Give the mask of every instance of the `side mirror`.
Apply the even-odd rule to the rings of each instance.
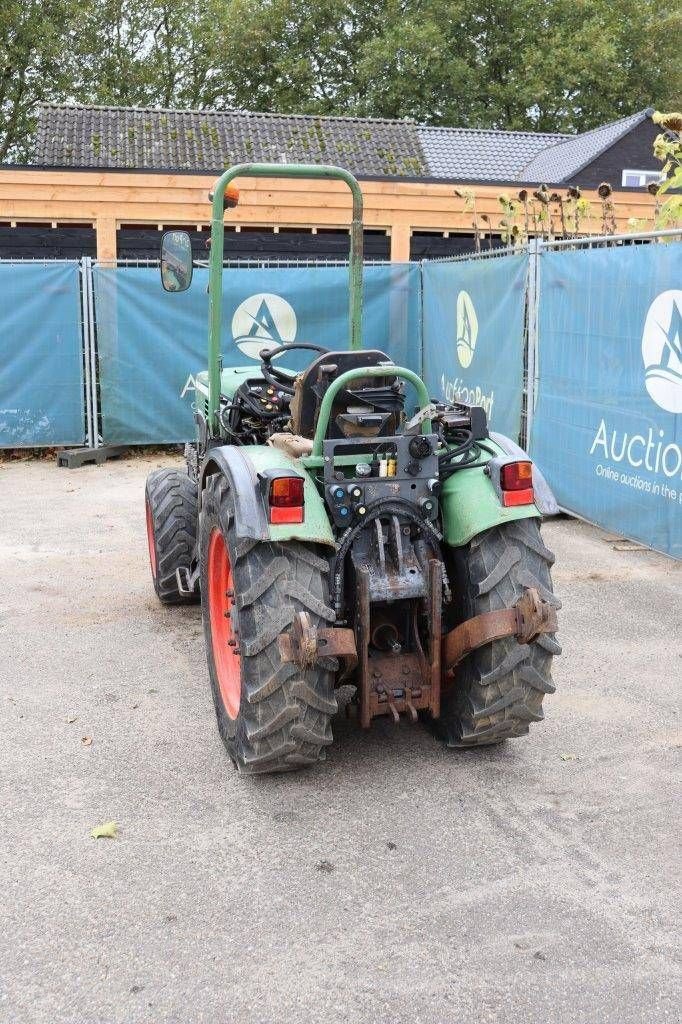
[[[189,234],[184,231],[168,231],[163,234],[161,244],[161,279],[164,290],[170,292],[182,292],[188,289],[192,281],[193,269],[191,242]]]

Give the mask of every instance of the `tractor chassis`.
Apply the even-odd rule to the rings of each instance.
[[[427,571],[427,593],[422,599],[428,620],[428,634],[431,639],[425,652],[420,640],[417,620],[419,599],[411,599],[412,635],[415,649],[407,652],[389,653],[377,652],[372,644],[371,587],[371,574],[366,566],[357,566],[356,573],[358,599],[357,604],[355,632],[358,642],[359,663],[358,668],[359,719],[361,727],[368,729],[374,717],[390,714],[396,724],[402,714],[407,714],[414,723],[417,719],[419,710],[428,710],[435,719],[440,715],[440,645],[443,568],[440,560],[430,559]]]
[[[355,708],[362,728],[369,728],[374,717],[390,715],[396,724],[403,713],[416,722],[420,710],[428,711],[436,719],[440,713],[441,662],[441,612],[443,601],[444,565],[437,557],[424,557],[424,550],[431,551],[419,539],[412,541],[410,527],[393,514],[386,529],[377,518],[358,538],[351,552],[355,589],[353,627],[338,626],[322,629],[313,626],[309,615],[303,611],[296,616],[291,633],[279,637],[281,659],[306,668],[325,658],[338,658],[344,664],[337,684],[353,683],[357,689]],[[424,632],[429,638],[425,648],[420,637]]]

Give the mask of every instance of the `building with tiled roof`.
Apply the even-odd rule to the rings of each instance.
[[[0,255],[17,255],[23,239],[35,257],[51,247],[51,255],[75,255],[77,249],[104,259],[151,256],[156,252],[158,227],[193,223],[198,247],[204,242],[209,214],[205,198],[214,178],[228,165],[247,162],[336,164],[347,168],[360,179],[365,197],[366,250],[370,258],[406,259],[464,251],[473,245],[470,202],[462,197],[474,193],[480,219],[499,240],[500,193],[514,194],[522,187],[578,185],[592,191],[605,179],[613,186],[617,222],[624,230],[628,220],[650,221],[653,203],[645,187],[660,174],[651,149],[657,130],[647,109],[578,135],[417,125],[409,120],[273,114],[234,110],[175,110],[44,104],[39,107],[32,165],[0,168],[0,184],[11,184],[0,192]],[[288,183],[244,181],[244,200],[233,214],[231,249],[238,256],[340,258],[347,251],[347,201],[340,187],[326,183]],[[597,198],[585,228],[593,233],[601,227]],[[31,242],[30,226],[35,223],[36,240]]]
[[[651,134],[657,132],[650,120],[651,108],[587,132],[571,134],[422,126],[408,120],[261,113],[247,111],[185,110],[44,104],[39,107],[33,164],[48,167],[202,171],[217,173],[230,164],[246,162],[295,162],[340,164],[360,178],[416,178],[473,182],[484,181],[559,184],[567,182],[637,128],[648,125]],[[653,159],[648,148],[641,158]]]

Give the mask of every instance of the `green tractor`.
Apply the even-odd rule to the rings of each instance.
[[[341,168],[319,166],[246,164],[225,171],[212,194],[209,300],[208,372],[197,375],[196,441],[187,448],[187,468],[153,471],[146,484],[146,517],[153,584],[163,604],[181,604],[201,599],[209,674],[220,733],[233,763],[245,774],[295,770],[322,760],[332,739],[331,721],[337,709],[336,688],[349,685],[356,689],[348,707],[366,730],[377,716],[426,720],[452,748],[489,746],[527,733],[531,722],[541,721],[543,696],[554,691],[550,671],[553,654],[558,654],[556,608],[550,574],[553,556],[540,537],[540,517],[556,511],[554,499],[537,468],[514,442],[488,430],[484,409],[430,399],[422,379],[378,350],[362,350],[362,195],[355,177]],[[220,353],[225,208],[239,201],[232,180],[248,176],[339,179],[350,187],[353,203],[350,261],[349,345],[332,351],[309,342],[262,348],[259,363],[223,368]],[[162,243],[161,280],[167,292],[187,289],[193,274],[189,235],[168,231]],[[304,351],[309,363],[301,372],[285,368],[289,352]],[[405,409],[408,394],[416,394],[416,408]]]

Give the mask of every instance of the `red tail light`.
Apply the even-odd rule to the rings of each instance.
[[[507,507],[532,504],[534,500],[534,493],[532,483],[532,463],[528,461],[519,461],[505,464],[501,469],[500,477],[503,505]]]
[[[300,477],[278,477],[271,480],[269,492],[269,503],[270,523],[277,524],[302,523],[304,519],[304,480]]]

